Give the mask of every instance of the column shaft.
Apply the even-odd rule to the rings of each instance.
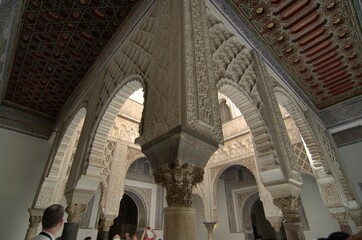
[[[196,239],[195,234],[195,209],[186,207],[168,207],[164,209],[165,230],[164,231],[164,239],[169,240],[179,240],[192,239]]]
[[[216,223],[217,222],[204,222],[206,228],[208,232],[208,240],[213,240],[213,230]]]

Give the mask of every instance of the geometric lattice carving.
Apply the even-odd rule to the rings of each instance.
[[[116,142],[110,141],[107,140],[107,142],[105,146],[104,158],[101,174],[105,178],[107,183],[109,183],[109,179],[111,171],[111,165],[113,161],[114,157],[114,152],[116,144]]]
[[[327,150],[329,160],[335,171],[336,177],[341,185],[342,188],[348,201],[353,200],[354,198],[346,178],[344,175],[340,165],[337,159],[336,153],[330,143],[330,140],[326,132],[323,127],[318,124],[318,129],[319,133],[322,138],[323,143]]]
[[[304,146],[302,142],[301,142],[293,145],[295,154],[296,156],[297,163],[296,167],[298,168],[297,171],[297,172],[302,173],[306,173],[310,175],[314,175],[310,164],[308,156],[305,150]]]

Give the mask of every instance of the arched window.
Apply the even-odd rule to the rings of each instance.
[[[144,175],[150,175],[150,164],[147,160],[145,163],[144,161],[144,166],[143,171]]]
[[[219,106],[220,110],[221,122],[224,123],[232,119],[231,113],[229,108],[226,103],[226,100],[224,99],[220,102]]]

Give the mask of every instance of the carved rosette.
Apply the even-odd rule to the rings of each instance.
[[[86,210],[87,206],[88,205],[84,204],[71,203],[66,207],[65,211],[68,215],[67,222],[70,223],[79,223],[80,221],[82,211],[83,212]]]
[[[289,195],[291,196],[278,198],[273,199],[273,202],[282,212],[286,223],[300,223],[300,209],[301,201],[300,197],[293,196]]]
[[[180,160],[172,163],[162,165],[158,168],[154,170],[155,182],[161,185],[166,188],[167,192],[166,198],[168,206],[177,207],[191,207],[192,199],[192,190],[197,184],[203,180],[204,168],[194,166],[188,163],[182,164]]]

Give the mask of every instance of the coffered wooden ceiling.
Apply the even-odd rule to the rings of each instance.
[[[22,21],[14,60],[6,93],[4,104],[14,107],[33,114],[48,118],[55,118],[57,114],[112,36],[122,23],[138,0],[63,0],[55,1],[29,0],[22,15]]]
[[[282,63],[284,68],[291,74],[298,85],[318,109],[322,109],[355,97],[362,94],[362,47],[360,22],[352,1],[348,0],[243,0],[231,0],[230,4],[234,6],[235,10],[243,20],[247,22],[254,32]]]
[[[226,16],[240,31],[248,30],[250,34],[245,37],[251,42],[259,42],[259,45],[253,45],[267,50],[262,52],[268,63],[274,61],[273,67],[280,73],[286,73],[288,79],[281,77],[302,99],[328,127],[354,120],[362,117],[362,78],[361,1],[340,0],[207,0],[208,4],[217,6],[222,15]],[[13,45],[9,55],[14,56],[13,61],[8,63],[10,71],[4,75],[6,84],[0,84],[4,86],[0,108],[0,125],[45,138],[49,137],[58,113],[95,61],[115,32],[119,30],[130,13],[144,3],[157,2],[153,0],[60,0],[56,1],[40,0],[30,0],[20,3],[14,0],[6,0],[2,3],[6,8],[0,10],[0,38],[3,24],[11,20],[2,21],[11,11],[11,6],[19,6],[20,22],[14,33],[16,41]],[[0,54],[0,74],[1,72],[1,52]],[[28,117],[20,117],[26,112]],[[10,108],[19,112],[10,112]]]

